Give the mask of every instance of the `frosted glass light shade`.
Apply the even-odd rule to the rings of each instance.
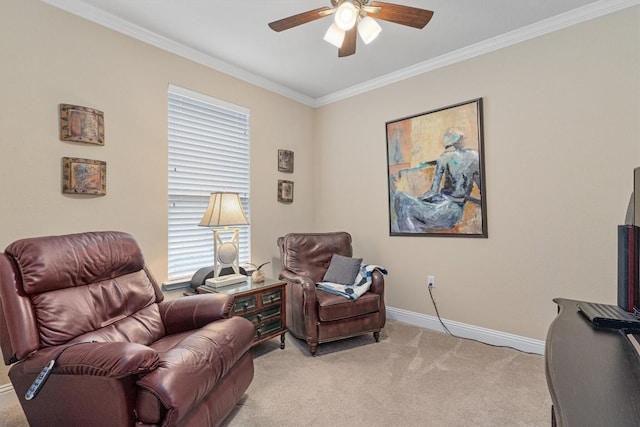
[[[329,28],[325,34],[324,40],[339,48],[341,47],[345,37],[345,31],[341,30],[334,22]]]
[[[341,30],[346,31],[350,30],[356,23],[358,15],[358,11],[352,3],[348,2],[345,2],[340,5],[336,11],[334,19],[336,24]]]
[[[369,44],[372,41],[379,35],[381,31],[381,27],[375,20],[368,16],[366,16],[359,22],[358,27],[358,32],[361,38],[365,44]]]
[[[242,225],[247,225],[248,221],[242,207],[238,193],[222,192],[215,192],[210,195],[208,207],[198,226],[212,227]]]

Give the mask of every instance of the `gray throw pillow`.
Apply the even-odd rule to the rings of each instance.
[[[362,260],[362,258],[353,258],[347,257],[337,254],[333,254],[329,267],[324,276],[323,281],[326,282],[336,283],[346,285],[352,285],[359,271]]]

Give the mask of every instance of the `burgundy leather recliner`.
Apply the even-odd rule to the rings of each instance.
[[[318,344],[373,332],[376,343],[379,339],[380,333],[386,322],[386,312],[384,298],[384,275],[378,270],[373,271],[370,289],[355,301],[317,289],[316,283],[321,282],[330,264],[334,253],[347,257],[352,257],[351,235],[346,232],[332,232],[328,233],[291,233],[279,238],[277,242],[280,249],[282,269],[278,277],[287,283],[286,295],[287,327],[291,334],[307,342],[311,354],[315,356]]]
[[[0,342],[5,364],[12,364],[9,376],[31,426],[217,426],[230,413],[253,379],[253,360],[250,350],[254,333],[253,324],[242,317],[228,317],[234,298],[221,294],[207,294],[164,301],[160,288],[146,267],[139,246],[131,235],[118,232],[92,232],[77,234],[24,239],[11,243],[0,256]],[[50,376],[33,399],[27,401],[25,394],[45,365],[53,359],[57,359]]]

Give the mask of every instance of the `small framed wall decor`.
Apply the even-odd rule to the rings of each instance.
[[[62,193],[68,194],[106,195],[106,162],[97,160],[63,157],[62,188]]]
[[[293,198],[294,182],[286,180],[278,180],[278,202],[287,203],[293,203]]]
[[[283,172],[292,173],[294,169],[294,152],[289,150],[278,149],[278,171]]]
[[[59,104],[60,120],[60,139],[63,141],[69,141],[100,145],[104,145],[104,113],[91,108],[66,104]]]

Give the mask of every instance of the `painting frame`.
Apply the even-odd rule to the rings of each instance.
[[[69,104],[59,104],[60,126],[60,139],[63,141],[68,141],[98,145],[104,145],[104,112],[87,107],[80,106]]]
[[[285,203],[292,203],[294,194],[294,182],[287,180],[278,180],[277,198],[278,202]]]
[[[67,194],[94,195],[106,195],[106,162],[104,161],[80,158],[62,157],[62,193]]]
[[[478,98],[410,116],[386,122],[389,236],[462,237],[488,238],[483,113],[483,98]]]
[[[278,149],[278,171],[288,173],[293,173],[294,169],[294,152],[290,150]]]

